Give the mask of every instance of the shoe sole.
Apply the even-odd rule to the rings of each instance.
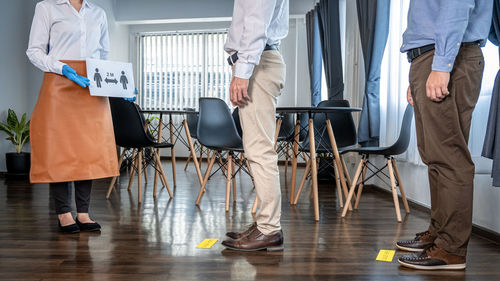
[[[403,262],[399,260],[398,259],[399,264],[403,265],[402,266],[414,269],[421,270],[463,270],[466,268],[466,264],[456,264],[450,265],[430,266],[425,266],[415,265]]]
[[[236,251],[251,252],[266,250],[269,252],[279,252],[284,251],[284,246],[265,247],[261,248],[251,249],[246,249],[236,248],[223,245],[228,249]]]
[[[421,248],[423,249],[415,248],[410,248],[402,246],[396,244],[397,248],[404,251],[411,252],[421,252],[425,249]]]

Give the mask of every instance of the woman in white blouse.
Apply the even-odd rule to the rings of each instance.
[[[32,115],[30,128],[32,161],[30,179],[32,183],[49,183],[58,216],[60,231],[67,233],[76,233],[80,231],[100,231],[100,225],[93,221],[88,214],[92,182],[93,179],[119,176],[111,115],[107,98],[90,96],[88,88],[89,82],[87,78],[85,60],[89,58],[106,60],[109,52],[109,41],[106,14],[101,8],[84,0],[44,0],[37,4],[31,30],[27,55],[32,63],[45,73],[37,104]],[[70,200],[72,183],[74,183],[77,212],[76,220],[73,219]]]

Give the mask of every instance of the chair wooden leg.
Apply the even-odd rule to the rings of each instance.
[[[138,170],[137,174],[138,178],[138,202],[141,203],[142,203],[142,151],[139,151],[138,154]]]
[[[253,205],[251,213],[254,214],[256,213],[258,205],[258,196],[256,195]]]
[[[171,153],[172,167],[173,185],[175,189],[176,187],[176,161],[175,150],[174,146],[171,147]],[[174,127],[172,119],[172,117],[170,114],[169,119],[170,137],[170,141],[173,145],[175,142],[174,137]]]
[[[211,159],[206,172],[202,181],[199,193],[196,200],[195,204],[198,205],[199,205],[200,202],[205,191],[205,187],[207,183],[216,158],[218,152],[214,151]]]
[[[298,152],[299,137],[300,129],[300,120],[297,120],[296,122],[294,140],[292,155],[292,165],[291,186],[290,203],[292,204],[294,201],[295,192],[296,178],[297,164],[298,158],[297,160]]]
[[[339,173],[338,168],[335,161],[333,161],[334,169],[334,173],[336,181],[334,182],[336,183],[337,195],[339,203],[340,208],[343,208],[343,198],[341,185],[339,177]]]
[[[145,184],[148,184],[148,180],[147,165],[146,160],[147,160],[145,156],[146,156],[146,152],[144,149],[142,154],[143,160],[144,174],[144,178]]]
[[[203,183],[203,179],[200,167],[201,166],[198,162],[196,155],[196,151],[190,134],[189,132],[189,128],[186,120],[183,120],[184,131],[186,135],[187,141],[189,146],[190,154],[192,160],[195,166],[195,167],[200,185],[204,184]]]
[[[286,178],[288,168],[289,160],[289,146],[290,145],[286,144],[285,151],[285,163],[284,172]]]
[[[231,161],[232,169],[232,173],[235,175],[231,175],[232,179],[233,196],[233,202],[236,202],[237,198],[236,193],[236,181],[235,164],[235,160],[233,159],[232,163]]]
[[[129,177],[128,191],[132,190],[131,189],[137,166],[137,161],[138,157],[137,153],[137,149],[134,149],[132,153],[132,159],[134,160],[131,166],[131,171]]]
[[[358,209],[360,201],[361,196],[363,191],[367,168],[368,161],[365,161],[364,166],[362,172],[361,181],[358,188],[357,195],[355,203],[354,209]]]
[[[300,197],[302,191],[305,184],[305,181],[307,177],[310,173],[311,163],[311,159],[307,160],[306,165],[305,171],[301,180],[296,196],[294,196],[294,201],[292,204],[292,205],[296,205]]]
[[[173,194],[172,193],[168,182],[166,176],[165,172],[161,164],[161,160],[159,155],[155,153],[154,156],[156,161],[155,161],[157,166],[156,166],[160,172],[159,171],[160,179],[161,179],[164,186],[169,194],[170,198],[173,198]],[[156,198],[156,188],[154,191],[154,198]]]
[[[349,208],[349,202],[351,202],[353,196],[356,188],[356,185],[361,174],[362,169],[363,165],[365,158],[361,159],[359,163],[353,179],[351,184],[349,192],[345,202],[347,203],[344,206],[342,213],[342,217],[345,217]]]
[[[393,165],[393,170],[394,168],[396,178],[398,183],[401,194],[401,195],[406,213],[410,214],[410,210],[409,206],[405,193],[400,176],[396,163],[396,161],[393,157],[391,160]]]
[[[184,171],[186,171],[188,167],[188,166],[191,161],[192,156],[190,152],[185,166]]]
[[[200,147],[199,158],[198,163],[199,161],[200,166],[200,170],[202,168],[203,158],[203,147]]]
[[[163,139],[163,114],[160,114],[158,126],[158,132],[157,141],[158,143],[162,143]],[[154,189],[157,189],[159,173],[156,169],[155,171],[154,178]],[[156,152],[159,156],[161,153],[159,147],[157,150],[156,148]]]
[[[387,162],[389,173],[394,203],[396,214],[398,222],[402,222],[400,208],[399,203],[399,199],[397,191],[396,186],[392,162],[389,158],[387,161]]]
[[[228,212],[229,210],[229,204],[231,188],[231,183],[232,167],[233,163],[231,162],[233,161],[231,153],[228,153],[227,160],[227,168],[226,187],[226,194],[225,211]]]
[[[351,186],[351,180],[349,172],[347,168],[347,166],[345,162],[345,160],[343,156],[341,156],[342,167],[344,172],[345,178],[348,186]]]
[[[106,199],[109,199],[111,193],[113,189],[115,184],[118,177],[113,177],[107,192]],[[123,162],[123,160],[127,150],[125,147],[123,151],[121,154],[119,159],[118,166],[120,168]]]

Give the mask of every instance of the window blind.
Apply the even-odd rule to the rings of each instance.
[[[139,103],[143,109],[152,110],[159,110],[193,108],[198,108],[198,97],[215,97],[223,99],[229,104],[229,87],[231,79],[231,69],[226,60],[227,55],[223,48],[227,35],[227,31],[219,31],[217,32],[195,32],[152,34],[145,34],[139,35],[139,42],[140,90]]]

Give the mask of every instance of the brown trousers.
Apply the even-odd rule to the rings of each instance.
[[[431,199],[431,219],[429,230],[436,239],[434,244],[455,255],[465,256],[472,229],[473,191],[473,184],[475,168],[468,147],[468,143],[472,114],[479,96],[484,66],[484,59],[480,47],[476,45],[467,45],[461,47],[452,71],[448,88],[450,95],[440,102],[433,102],[426,95],[426,82],[431,71],[434,51],[429,52],[422,55],[412,62],[410,72],[410,85],[415,107],[415,115],[418,147],[421,158],[428,167],[428,171]]]

